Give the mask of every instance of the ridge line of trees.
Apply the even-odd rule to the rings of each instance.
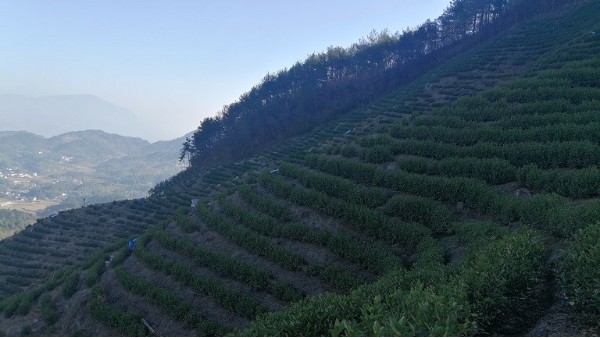
[[[434,66],[465,49],[505,29],[534,15],[567,3],[578,3],[582,0],[453,0],[441,16],[435,20],[429,20],[417,27],[392,34],[385,30],[378,33],[374,31],[366,38],[348,48],[330,46],[325,52],[310,54],[306,60],[273,74],[268,73],[261,82],[245,93],[235,102],[226,106],[214,117],[205,118],[193,135],[184,142],[180,155],[180,160],[187,158],[192,166],[205,167],[221,162],[238,160],[294,136],[310,131],[315,127],[353,109],[366,105],[401,85],[410,82]]]

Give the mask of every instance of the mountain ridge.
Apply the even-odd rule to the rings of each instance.
[[[178,161],[179,149],[186,136],[168,141],[149,142],[140,138],[119,135],[98,130],[86,130],[65,133],[47,138],[27,131],[9,132],[0,132],[0,192],[3,203],[18,210],[29,211],[33,208],[42,216],[57,210],[75,207],[88,203],[95,203],[112,200],[145,196],[147,191],[155,184],[178,172],[182,167]]]

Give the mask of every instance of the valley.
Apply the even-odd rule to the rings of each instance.
[[[0,132],[0,209],[15,210],[28,213],[38,218],[46,217],[59,211],[100,203],[118,200],[145,197],[150,189],[156,184],[184,169],[184,164],[178,161],[177,155],[184,138],[152,144],[137,138],[129,138],[92,130],[62,134],[51,138],[45,138],[28,132]]]

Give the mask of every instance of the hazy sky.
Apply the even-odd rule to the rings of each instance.
[[[267,72],[274,72],[292,65],[313,52],[323,51],[330,45],[348,47],[374,29],[378,31],[388,28],[392,32],[415,26],[430,18],[438,18],[450,0],[196,0],[0,0],[0,94],[6,93],[37,96],[48,95],[93,94],[128,109],[154,126],[155,130],[132,132],[132,136],[141,136],[151,140],[175,138],[196,128],[204,117],[215,115],[221,107],[234,101],[262,79]]]

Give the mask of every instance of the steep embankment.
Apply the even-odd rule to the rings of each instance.
[[[600,38],[590,32],[600,30],[597,21],[600,3],[596,1],[531,20],[434,70],[421,79],[374,104],[257,158],[201,171],[189,170],[156,187],[144,205],[117,203],[107,222],[130,217],[139,223],[138,235],[150,224],[155,225],[139,236],[132,252],[121,242],[81,264],[82,257],[74,260],[72,267],[41,284],[40,277],[30,277],[31,288],[0,303],[5,318],[0,319],[0,329],[8,334],[171,335],[213,335],[233,331],[250,335],[523,335],[546,313],[566,319],[567,331],[546,328],[546,332],[571,332],[579,335],[598,334],[590,323],[575,318],[597,318],[597,272],[588,268],[600,260],[593,249],[597,225],[586,226],[600,221],[598,180],[598,121]],[[111,204],[81,209],[30,228],[40,237],[61,239],[66,223],[81,224],[81,236],[101,227],[86,219],[70,221],[92,211],[108,215]],[[563,291],[570,299],[551,308]],[[192,199],[200,199],[196,207],[189,206]],[[578,236],[571,237],[577,229],[586,227]]]

